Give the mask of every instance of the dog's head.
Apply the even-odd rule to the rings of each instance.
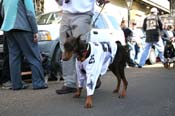
[[[81,35],[76,38],[72,37],[67,34],[67,40],[64,44],[64,54],[63,52],[62,59],[65,61],[67,61],[71,58],[73,54],[75,54],[78,60],[82,61],[87,53],[87,49],[88,43],[84,42],[86,41],[81,40]]]
[[[171,41],[167,41],[166,43],[166,47],[171,48],[173,47],[173,45]]]

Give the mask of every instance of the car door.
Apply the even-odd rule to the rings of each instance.
[[[91,36],[90,40],[93,41],[103,41],[108,39],[108,35],[109,37],[107,30],[108,32],[108,25],[106,21],[102,15],[101,13],[98,17],[98,13],[96,12],[93,17],[92,27],[91,32]]]

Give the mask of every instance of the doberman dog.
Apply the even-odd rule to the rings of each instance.
[[[76,38],[72,37],[66,36],[69,38],[64,44],[64,52],[62,56],[62,59],[66,61],[70,59],[73,55],[73,53],[76,57],[76,67],[78,82],[78,87],[77,91],[74,96],[75,98],[79,98],[81,94],[81,91],[84,85],[85,85],[87,93],[87,95],[85,103],[85,107],[87,108],[91,108],[92,106],[92,97],[93,93],[95,90],[95,86],[99,77],[100,77],[102,70],[106,69],[106,72],[108,68],[109,68],[117,78],[118,82],[116,87],[113,92],[114,93],[119,93],[120,89],[121,81],[123,82],[123,87],[121,93],[119,94],[119,98],[124,98],[126,95],[126,91],[128,84],[128,82],[125,76],[125,72],[124,70],[126,65],[126,61],[127,55],[126,50],[121,44],[119,41],[115,42],[90,42],[86,42],[80,39],[80,36]],[[113,47],[117,49],[113,50]],[[84,78],[87,81],[83,81]],[[111,43],[114,45],[112,46],[111,47]],[[113,57],[111,54],[113,52]],[[106,73],[105,70],[103,74]],[[110,57],[105,57],[108,56]]]

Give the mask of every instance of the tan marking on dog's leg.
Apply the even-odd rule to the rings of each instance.
[[[81,92],[82,88],[78,88],[77,91],[73,97],[74,98],[80,98],[81,94]]]
[[[117,83],[116,89],[113,90],[113,93],[119,93],[121,83],[121,79],[117,78],[118,82]]]
[[[128,84],[127,80],[126,79],[122,79],[123,85],[122,93],[120,94],[119,98],[124,98],[126,96],[126,92]]]

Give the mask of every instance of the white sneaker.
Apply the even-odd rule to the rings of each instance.
[[[12,85],[11,81],[8,81],[4,83],[3,82],[2,87],[4,89],[12,89]]]

